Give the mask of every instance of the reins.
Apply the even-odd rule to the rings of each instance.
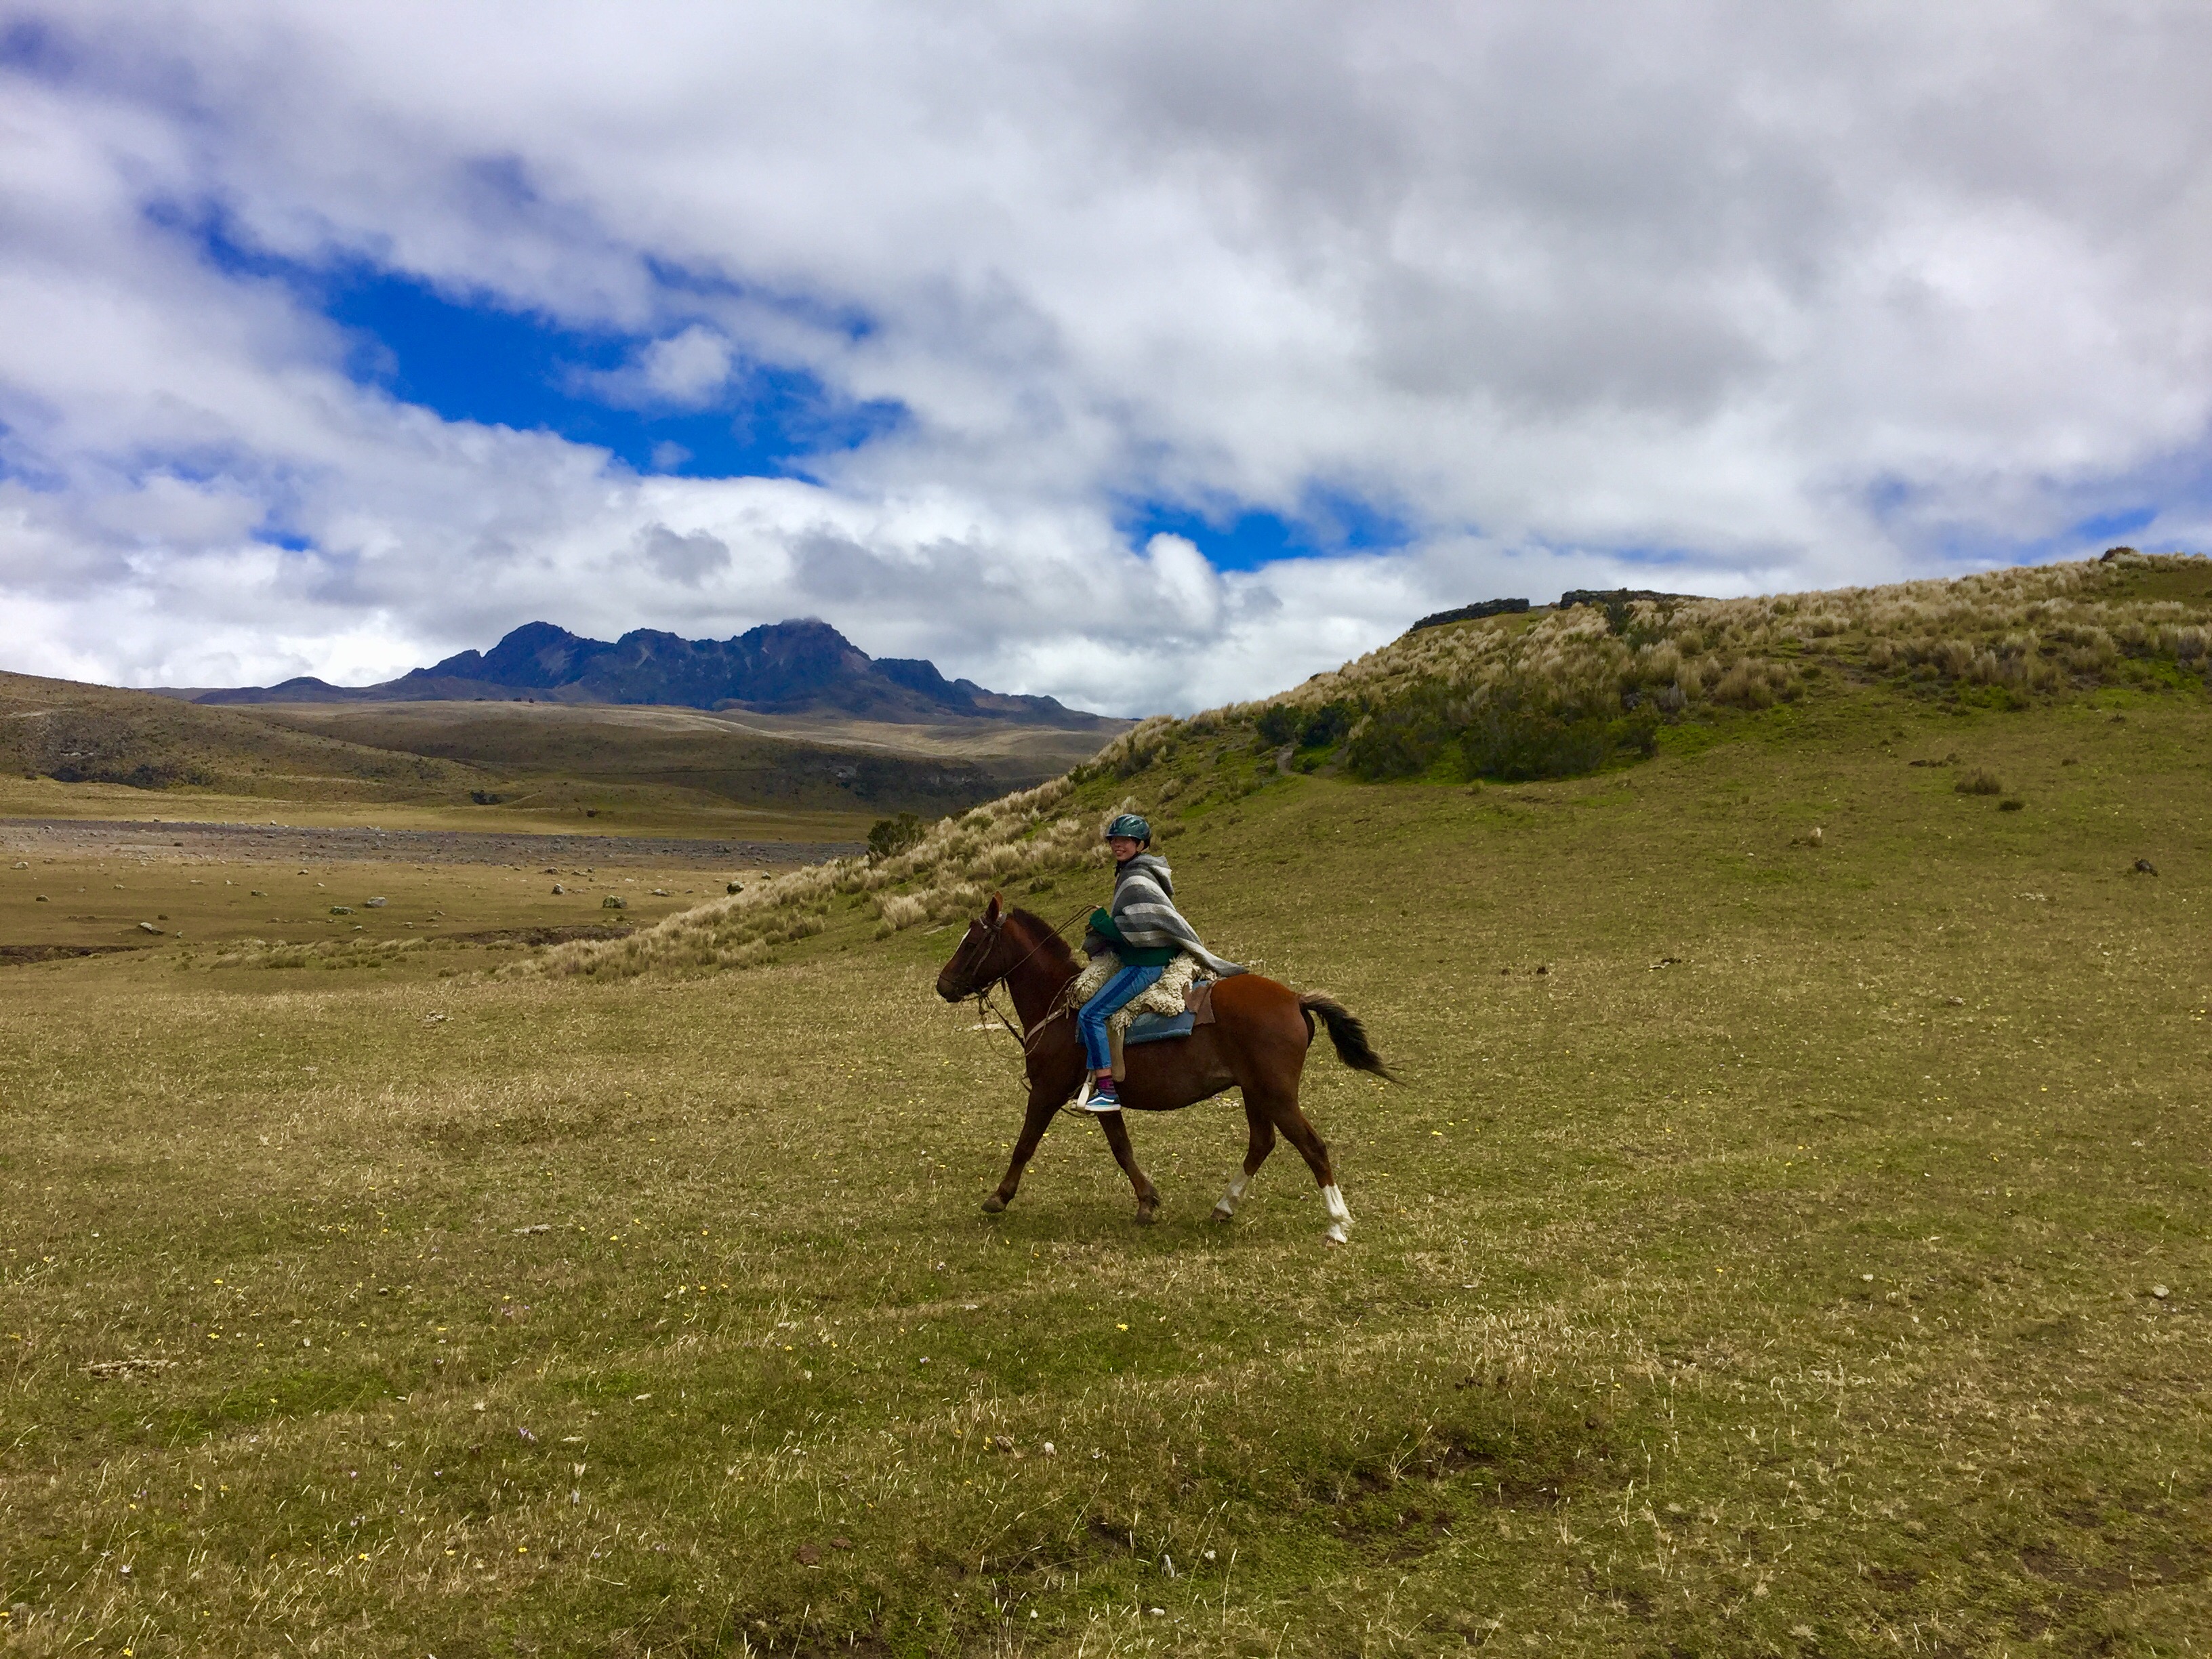
[[[987,1016],[982,1022],[987,1025],[991,1023],[989,1016],[995,1016],[998,1027],[1004,1029],[1021,1048],[1025,1059],[1030,1049],[1030,1041],[999,1008],[992,994],[994,987],[988,987],[975,993],[980,1013]],[[1046,1022],[1040,1022],[1040,1029]]]

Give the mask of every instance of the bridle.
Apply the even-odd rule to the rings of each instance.
[[[1064,997],[1035,1025],[1024,1033],[1009,1018],[999,1011],[992,994],[999,984],[1006,981],[1043,948],[1048,940],[1058,939],[1072,923],[1087,913],[1087,908],[1080,908],[1030,947],[1027,952],[974,990],[980,1014],[986,1012],[997,1018],[999,1024],[1018,1040],[1026,1060],[1038,1036],[1056,1020],[1067,1015],[1069,1009]],[[1001,936],[1010,911],[1002,909],[995,920],[977,919],[990,943],[984,951],[987,957]]]

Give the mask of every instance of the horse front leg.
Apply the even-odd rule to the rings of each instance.
[[[1230,1223],[1250,1182],[1272,1151],[1276,1140],[1276,1129],[1267,1115],[1247,1100],[1246,1106],[1249,1130],[1248,1151],[1239,1175],[1234,1178],[1212,1212],[1212,1218],[1219,1224]]]
[[[994,1214],[1003,1212],[1015,1197],[1024,1171],[1059,1109],[1060,1097],[1048,1090],[1032,1088],[1024,1124],[1013,1149],[1009,1165],[999,1186],[983,1202],[984,1212]]]
[[[1146,1174],[1137,1165],[1122,1110],[1101,1115],[1098,1119],[1117,1163],[1131,1180],[1137,1200],[1137,1223],[1150,1225],[1156,1220],[1160,1198]]]

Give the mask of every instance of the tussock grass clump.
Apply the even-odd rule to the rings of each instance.
[[[2004,785],[1997,774],[1985,768],[1977,768],[1959,780],[1954,786],[1955,792],[1964,794],[1987,796],[2001,794],[2004,792]]]
[[[232,943],[212,957],[208,965],[218,968],[289,969],[307,967],[345,968],[382,965],[399,957],[428,950],[429,939],[385,940],[323,940],[296,942],[250,939]]]
[[[884,894],[878,896],[876,902],[880,920],[878,937],[884,937],[926,921],[928,915],[928,906],[921,897],[905,894]]]
[[[248,939],[228,941],[204,965],[219,968],[382,968],[424,952],[442,953],[476,950],[507,951],[618,937],[629,930],[617,926],[571,924],[550,927],[525,926],[443,936],[431,935],[402,939],[340,938],[294,941]]]

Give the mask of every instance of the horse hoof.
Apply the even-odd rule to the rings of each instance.
[[[1211,1218],[1215,1224],[1225,1225],[1231,1224],[1234,1218],[1234,1211],[1220,1206],[1216,1206],[1211,1212]]]
[[[1324,1243],[1335,1248],[1348,1245],[1348,1231],[1340,1224],[1328,1228],[1324,1236]]]
[[[984,1199],[981,1207],[986,1213],[995,1214],[1001,1212],[1006,1208],[1006,1200],[995,1193]]]
[[[1158,1218],[1157,1209],[1151,1207],[1139,1209],[1135,1219],[1138,1225],[1147,1226],[1156,1224]]]

